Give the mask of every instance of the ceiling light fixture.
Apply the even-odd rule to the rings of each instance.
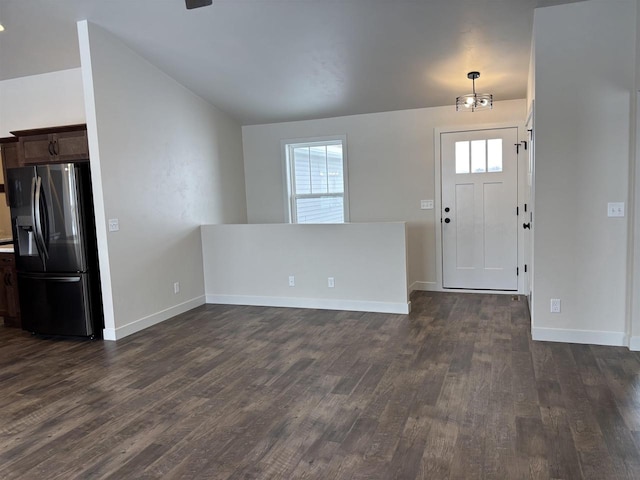
[[[188,9],[193,9],[202,7],[212,5],[213,0],[185,0],[187,10]]]
[[[473,93],[460,96],[456,98],[456,111],[470,111],[472,112],[480,110],[488,110],[492,109],[493,101],[493,95],[484,93],[480,94],[476,93],[475,86],[475,80],[480,77],[480,73],[476,71],[472,71],[467,74],[467,77],[473,81]]]
[[[1,23],[0,25],[0,32],[4,31],[5,29],[3,25]]]

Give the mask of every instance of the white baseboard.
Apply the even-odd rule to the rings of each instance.
[[[206,303],[213,304],[243,305],[277,307],[320,309],[385,313],[408,314],[411,309],[411,302],[401,303],[351,300],[313,298],[279,297],[238,295],[222,295],[206,294]]]
[[[199,306],[205,304],[205,296],[203,295],[161,311],[114,329],[110,328],[103,329],[103,336],[104,340],[109,340],[114,341],[125,337],[154,325]]]
[[[630,338],[629,343],[629,349],[632,351],[640,351],[640,337],[636,336],[634,336]]]
[[[437,282],[416,281],[411,284],[409,288],[409,293],[416,291],[442,291],[437,286]]]
[[[547,341],[567,343],[587,344],[611,346],[627,346],[625,332],[603,331],[579,330],[544,328],[532,328],[532,339],[539,341]],[[640,348],[640,341],[638,345]]]

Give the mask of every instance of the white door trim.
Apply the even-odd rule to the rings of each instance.
[[[435,222],[434,228],[436,236],[436,285],[430,284],[419,284],[415,283],[411,286],[413,290],[452,291],[443,287],[442,260],[442,234],[440,222],[442,209],[441,146],[441,134],[457,132],[487,130],[506,128],[516,128],[519,141],[528,139],[522,137],[526,129],[523,122],[509,123],[490,123],[479,125],[469,125],[446,127],[434,127],[435,200],[434,202]],[[524,185],[526,178],[526,171],[523,167],[523,160],[526,156],[522,152],[518,157],[518,204],[522,209]],[[522,249],[523,241],[522,228],[518,228],[518,266],[522,269],[524,257]],[[518,275],[518,291],[504,291],[505,294],[523,293],[524,289],[523,275]],[[501,293],[501,291],[491,290],[472,290],[456,289],[455,292],[468,293]],[[521,227],[522,210],[518,222]]]
[[[535,125],[535,100],[531,100],[523,133],[529,141],[529,151],[523,161],[525,165],[523,171],[522,191],[523,201],[526,200],[526,189],[530,187],[529,203],[530,211],[535,215],[534,207],[535,205]],[[533,327],[534,310],[533,306],[534,290],[533,273],[534,275],[534,231],[535,227],[534,218],[531,221],[530,231],[525,234],[529,234],[529,269],[528,276],[529,280],[528,291],[525,288],[524,277],[522,289],[525,296],[530,292],[529,307],[529,311],[531,322]],[[522,264],[527,260],[524,249],[525,245],[524,238],[525,233],[523,229],[521,232],[523,240]],[[531,160],[531,182],[528,186],[529,160]],[[529,130],[532,130],[533,136],[528,136]],[[530,215],[525,221],[529,221]],[[532,158],[528,158],[531,154]]]

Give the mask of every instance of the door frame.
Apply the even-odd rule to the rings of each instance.
[[[510,128],[516,128],[518,141],[528,140],[524,122],[509,122],[505,123],[486,123],[474,125],[465,125],[449,127],[434,127],[434,158],[435,170],[434,181],[435,185],[434,214],[434,228],[436,236],[436,284],[432,290],[464,293],[523,294],[524,288],[523,274],[518,276],[517,291],[484,290],[468,289],[444,289],[443,284],[443,265],[442,236],[441,220],[442,216],[442,193],[441,134],[460,132],[477,131]],[[518,218],[517,251],[518,266],[522,269],[524,264],[523,241],[523,232],[521,226],[523,198],[523,194],[526,183],[526,166],[523,162],[527,156],[523,154],[523,147],[521,147],[520,153],[517,157],[517,202],[521,212]]]
[[[534,246],[535,212],[534,208],[535,204],[535,107],[535,100],[532,100],[529,106],[525,128],[523,135],[528,137],[529,145],[529,149],[526,156],[527,158],[523,159],[525,166],[523,188],[523,203],[528,195],[530,204],[530,228],[528,233],[529,237],[528,272],[528,292],[523,278],[523,293],[527,298],[527,303],[531,319],[533,319],[534,276]],[[525,245],[524,238],[525,233],[523,229],[521,233],[523,237],[523,264],[527,259],[527,253],[524,249]],[[531,167],[531,181],[529,185],[527,177],[529,169]],[[530,129],[532,134],[528,135]],[[529,160],[532,164],[529,166]],[[524,220],[529,222],[529,219]]]

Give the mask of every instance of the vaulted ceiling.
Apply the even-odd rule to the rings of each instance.
[[[476,88],[494,94],[495,100],[524,98],[526,91],[534,7],[576,2],[576,0],[217,0],[211,6],[187,11],[184,0],[0,0],[0,22],[6,29],[0,33],[0,80],[78,67],[80,63],[75,21],[85,19],[101,26],[165,72],[245,125],[435,106],[452,105],[457,95],[470,92],[471,84],[466,75],[469,70],[482,72]]]

